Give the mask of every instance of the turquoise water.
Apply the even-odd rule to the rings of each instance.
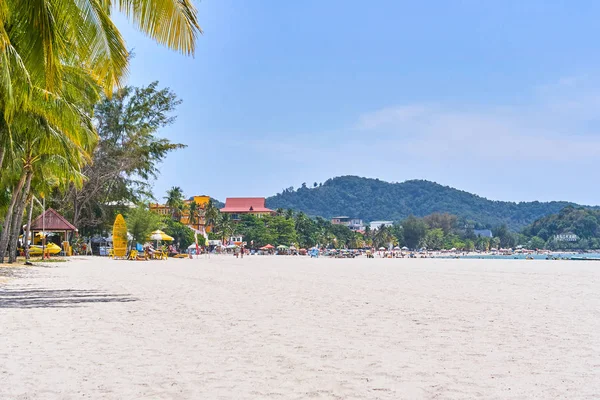
[[[470,255],[460,256],[461,259],[525,259],[529,256],[537,260],[546,260],[549,255],[543,254],[537,254],[527,255],[523,254],[505,255],[483,255],[474,254]],[[556,257],[562,259],[571,259],[572,257],[583,258],[596,259],[594,258],[600,259],[600,253],[573,254],[571,253],[556,253],[551,256]],[[451,256],[439,257],[442,258],[455,258],[457,257]]]

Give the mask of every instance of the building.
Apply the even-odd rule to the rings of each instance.
[[[371,230],[376,230],[383,226],[388,227],[394,226],[393,225],[393,221],[374,221],[370,222],[369,226]]]
[[[571,232],[567,232],[569,233],[558,234],[554,236],[554,240],[556,241],[567,242],[575,242],[579,239],[577,235]]]
[[[492,238],[493,236],[492,231],[488,229],[485,229],[481,230],[474,230],[474,235],[477,237]]]
[[[345,216],[341,216],[337,217],[333,217],[330,222],[335,225],[342,225],[346,226],[353,231],[364,231],[364,224],[362,219],[352,218]]]
[[[242,215],[254,215],[260,218],[266,215],[271,215],[275,214],[275,211],[265,207],[265,197],[259,198],[227,198],[226,200],[225,207],[220,210],[222,214],[229,214],[234,221],[239,221]]]
[[[179,218],[179,221],[184,224],[203,234],[210,231],[211,227],[207,226],[204,215],[206,207],[210,201],[210,197],[205,195],[200,196],[194,196],[184,201],[184,207]],[[167,204],[150,203],[149,208],[150,210],[160,215],[167,216],[173,216],[173,210]],[[190,218],[190,212],[189,207],[192,203],[196,203],[197,207],[197,212],[195,218]]]

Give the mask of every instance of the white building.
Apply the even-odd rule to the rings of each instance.
[[[393,226],[393,221],[371,221],[369,225],[371,230],[376,230],[380,228],[382,226],[390,227]]]
[[[555,241],[568,242],[575,242],[578,240],[578,236],[575,234],[571,232],[567,233],[566,233],[555,235],[554,238]]]

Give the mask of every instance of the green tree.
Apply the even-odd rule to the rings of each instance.
[[[163,231],[170,236],[174,238],[174,242],[179,244],[181,250],[185,250],[189,246],[195,242],[195,238],[194,233],[190,228],[183,224],[170,218],[164,218],[163,221],[164,226]],[[202,240],[204,239],[202,236]]]
[[[231,218],[229,214],[221,214],[217,221],[214,227],[215,232],[218,236],[221,241],[224,242],[233,235],[236,231],[236,223]]]
[[[414,249],[418,248],[421,243],[425,237],[427,230],[427,226],[423,220],[415,217],[411,215],[402,222],[402,226],[404,235],[404,241],[407,247]]]
[[[91,163],[83,168],[82,172],[87,178],[82,188],[71,184],[66,192],[56,191],[52,193],[52,205],[77,226],[83,234],[109,229],[116,214],[127,210],[128,204],[136,203],[151,196],[148,180],[156,178],[159,172],[158,165],[170,152],[186,146],[157,137],[161,129],[173,123],[175,119],[172,114],[180,102],[170,89],[159,89],[156,82],[142,88],[126,87],[115,92],[111,98],[104,98],[96,106],[94,112],[94,121],[99,137]]]
[[[427,249],[435,250],[439,250],[442,248],[444,239],[444,231],[440,228],[436,228],[434,229],[428,230],[426,234],[424,239],[424,243]]]
[[[66,2],[62,0],[40,0],[36,1],[4,0],[0,5],[0,63],[3,67],[0,74],[0,171],[2,171],[8,143],[13,142],[11,125],[15,111],[31,111],[34,107],[31,101],[34,93],[44,94],[48,107],[53,100],[62,96],[63,83],[77,65],[85,69],[78,75],[92,77],[108,94],[120,83],[126,74],[129,55],[118,30],[111,20],[111,11],[119,9],[143,32],[168,47],[190,54],[194,52],[196,37],[200,30],[196,18],[196,11],[189,0],[124,0],[112,7],[110,1],[83,0],[76,2]]]
[[[457,217],[448,213],[433,213],[426,216],[422,219],[427,225],[429,229],[442,229],[444,236],[454,231],[457,223]]]
[[[545,241],[541,238],[537,236],[533,236],[530,240],[528,246],[531,249],[543,249],[545,246]]]
[[[267,219],[265,222],[267,226],[272,233],[275,244],[280,245],[285,245],[289,246],[297,242],[297,236],[294,225],[294,220],[286,218],[282,216],[274,216],[272,217],[266,217]]]
[[[165,195],[166,205],[171,209],[171,218],[174,220],[179,221],[183,210],[184,204],[184,198],[182,188],[175,186],[168,190],[166,197]]]
[[[204,211],[205,221],[206,226],[210,228],[216,226],[220,218],[220,213],[219,209],[215,206],[213,200],[209,199]]]
[[[161,217],[148,209],[147,205],[139,205],[139,206],[129,209],[125,217],[126,222],[129,233],[132,235],[132,246],[136,243],[143,243],[147,241],[152,231],[156,230],[162,224]]]
[[[316,245],[319,237],[319,230],[316,222],[307,217],[304,213],[301,212],[296,215],[295,227],[297,234],[299,245],[304,248],[308,248],[312,247]]]

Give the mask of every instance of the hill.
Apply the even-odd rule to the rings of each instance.
[[[593,240],[595,243],[600,237],[600,210],[571,206],[563,208],[559,213],[548,215],[537,220],[523,230],[524,234],[531,237],[536,236],[546,241],[552,241],[556,235],[567,234],[575,234],[581,240]]]
[[[296,190],[287,189],[280,193],[267,199],[267,206],[273,209],[281,208],[302,211],[309,215],[330,218],[334,216],[343,215],[362,219],[366,221],[381,220],[401,220],[410,215],[423,216],[436,212],[447,212],[475,222],[481,227],[493,227],[505,223],[511,230],[518,230],[546,215],[556,213],[573,203],[556,201],[550,202],[516,202],[494,201],[466,192],[425,180],[411,180],[400,183],[391,183],[379,180],[352,176],[344,176],[330,179],[320,186],[309,188],[304,186]]]

